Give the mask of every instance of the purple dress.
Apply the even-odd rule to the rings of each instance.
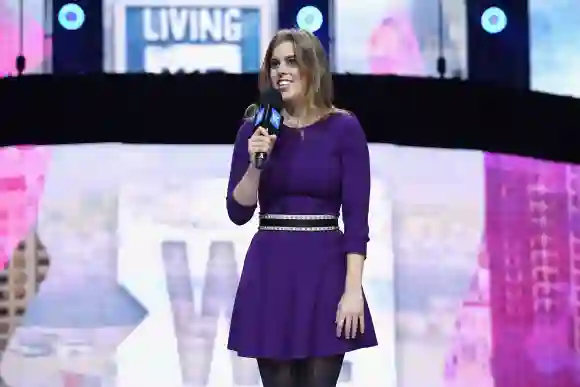
[[[357,119],[351,115],[337,113],[304,129],[304,139],[297,129],[283,127],[261,177],[259,192],[260,211],[264,214],[326,214],[339,215],[341,204],[345,230],[332,232],[305,232],[257,231],[247,253],[233,309],[228,347],[242,357],[259,358],[290,359],[335,355],[362,348],[376,346],[377,341],[371,317],[365,299],[365,333],[352,340],[337,338],[335,320],[338,303],[344,291],[346,271],[346,253],[358,253],[366,255],[369,229],[368,222],[370,179],[369,153],[365,135]],[[227,195],[228,215],[235,224],[242,225],[249,221],[254,214],[256,207],[244,207],[233,199],[232,192],[247,170],[249,163],[247,141],[253,132],[252,122],[247,122],[240,127],[234,148]]]

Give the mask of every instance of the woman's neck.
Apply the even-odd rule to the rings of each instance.
[[[306,115],[302,116],[297,116],[291,115],[287,112],[285,115],[285,122],[288,127],[296,128],[299,129],[301,128],[309,125],[316,121],[316,119],[311,116]]]
[[[295,119],[299,119],[301,120],[307,116],[307,110],[305,106],[289,104],[285,107],[286,114],[290,117]]]
[[[317,121],[321,117],[320,113],[318,109],[309,109],[305,106],[290,105],[290,106],[285,107],[285,119],[288,121],[288,125],[300,128],[301,127],[310,125]]]

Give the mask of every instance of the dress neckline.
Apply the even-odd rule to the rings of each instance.
[[[327,121],[330,117],[334,115],[334,113],[330,113],[330,114],[323,117],[317,120],[310,124],[303,126],[299,127],[295,127],[287,125],[284,123],[281,125],[286,128],[295,130],[299,132],[307,129],[321,124]]]

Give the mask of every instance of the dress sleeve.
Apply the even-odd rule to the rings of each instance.
[[[238,132],[234,146],[229,176],[227,191],[226,203],[228,215],[232,222],[238,225],[242,225],[250,221],[258,205],[248,206],[244,206],[238,203],[233,197],[233,192],[247,170],[250,160],[249,154],[247,150],[247,141],[252,133],[252,126],[250,122],[245,122],[241,127]]]
[[[370,159],[368,146],[365,134],[356,117],[351,116],[345,119],[344,131],[341,135],[342,145],[341,155],[342,177],[342,212],[344,228],[345,253],[356,253],[366,256],[369,233],[368,219],[370,195]]]

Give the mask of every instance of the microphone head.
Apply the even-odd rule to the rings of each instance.
[[[273,88],[269,88],[262,91],[260,95],[260,104],[264,106],[269,105],[278,111],[282,110],[283,106],[283,100],[280,92]]]

